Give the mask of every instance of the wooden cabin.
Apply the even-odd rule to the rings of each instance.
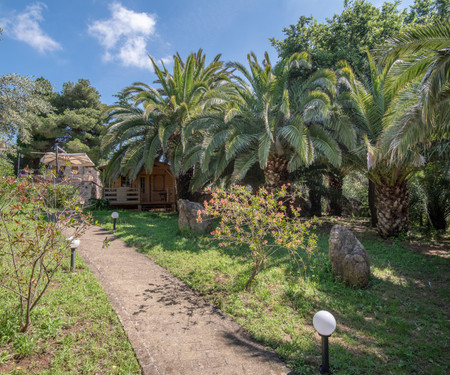
[[[120,207],[136,207],[142,210],[154,208],[163,208],[173,210],[176,208],[176,180],[170,170],[169,165],[164,163],[155,161],[152,173],[150,175],[143,167],[134,180],[130,180],[128,176],[121,176],[117,179],[109,184],[105,183],[104,196],[110,202],[111,206]]]

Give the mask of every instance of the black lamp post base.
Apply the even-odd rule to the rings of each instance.
[[[72,249],[71,256],[71,272],[74,273],[75,273],[75,251],[76,250]]]
[[[320,373],[323,374],[330,374],[329,361],[328,339],[329,336],[322,336],[321,334],[322,342],[322,363],[319,368]]]

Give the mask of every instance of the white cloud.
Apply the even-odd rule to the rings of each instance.
[[[118,61],[125,66],[134,66],[142,68],[152,68],[148,58],[147,43],[151,36],[155,35],[156,16],[148,13],[137,13],[124,7],[119,3],[110,4],[111,18],[104,20],[98,20],[89,25],[89,33],[94,36],[105,49],[103,57],[105,61]]]
[[[41,28],[40,24],[44,19],[42,15],[42,12],[46,5],[42,3],[35,3],[34,5],[30,5],[26,7],[24,12],[14,16],[5,22],[5,31],[13,38],[24,42],[36,49],[41,53],[59,50],[62,49],[61,45],[45,33]]]
[[[168,57],[163,57],[161,60],[164,65],[171,65],[169,64],[173,63],[173,57],[171,56],[166,56]]]

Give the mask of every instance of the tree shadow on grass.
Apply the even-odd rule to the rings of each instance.
[[[369,254],[371,260],[372,278],[366,290],[355,290],[333,280],[329,261],[325,259],[320,272],[310,280],[299,281],[294,268],[285,277],[284,301],[306,319],[311,319],[315,311],[326,309],[335,314],[338,324],[337,332],[333,337],[337,358],[337,367],[346,373],[400,373],[444,373],[449,359],[448,340],[449,327],[447,314],[449,305],[448,280],[449,259],[417,253],[402,246],[399,241],[387,241],[362,235],[362,242]],[[184,236],[178,232],[177,216],[160,214],[146,215],[131,212],[121,215],[123,222],[118,228],[118,234],[131,245],[137,246],[144,254],[159,248],[165,254],[177,252],[200,253],[214,247],[201,236],[195,235]],[[240,263],[242,273],[232,280],[226,280],[225,287],[221,289],[222,279],[209,289],[211,294],[224,292],[241,293],[252,267],[245,257],[249,250],[242,248],[222,248],[221,253],[233,261],[233,267]],[[286,266],[287,258],[285,253],[280,252],[269,259],[268,268]],[[284,353],[296,353],[300,351],[291,340],[280,340],[277,345]],[[328,252],[328,234],[323,234],[318,238],[322,256],[326,256]],[[316,350],[293,355],[298,363],[305,363],[305,357],[317,355]],[[312,284],[308,287],[315,290],[315,294],[305,292],[308,286],[302,282]],[[200,277],[194,269],[187,278]],[[261,340],[271,342],[269,336],[262,335]],[[377,361],[380,369],[375,370]],[[290,354],[284,356],[289,359]]]
[[[428,270],[420,273],[418,264],[403,266],[403,262],[397,262],[395,255],[391,257],[390,266],[386,272],[380,272],[379,267],[384,265],[386,260],[377,252],[372,258],[372,269],[376,271],[372,276],[368,287],[363,290],[353,289],[341,283],[334,281],[331,272],[322,276],[317,283],[318,294],[311,295],[300,287],[286,290],[283,298],[304,316],[313,315],[310,313],[324,309],[331,311],[337,320],[337,331],[332,337],[341,344],[340,356],[347,359],[339,365],[348,369],[354,366],[368,366],[366,371],[370,372],[370,363],[376,360],[381,361],[379,373],[384,373],[381,369],[385,367],[402,374],[419,373],[438,373],[446,368],[448,359],[448,339],[449,327],[447,315],[449,303],[448,290],[445,284],[436,285],[434,289],[420,280],[434,274]],[[434,259],[434,271],[443,272],[444,268],[439,268],[441,261]],[[354,355],[348,357],[343,349],[351,350]],[[399,364],[399,368],[395,369],[394,363]],[[365,373],[362,367],[360,373]]]

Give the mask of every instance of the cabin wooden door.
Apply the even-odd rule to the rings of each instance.
[[[165,202],[167,199],[167,195],[165,183],[165,175],[160,175],[154,174],[156,175],[153,175],[152,195],[153,201],[160,202]]]
[[[146,203],[150,202],[150,182],[149,177],[148,175],[144,175],[139,177],[139,183],[140,199],[141,203]]]

